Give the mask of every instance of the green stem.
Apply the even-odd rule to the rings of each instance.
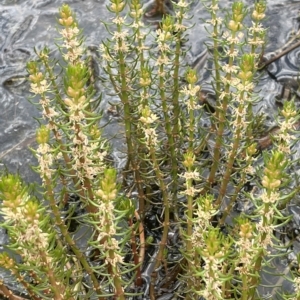
[[[113,265],[109,263],[108,266],[108,270],[110,274],[111,278],[113,278],[115,293],[116,299],[121,300],[126,300],[124,293],[124,290],[122,285],[122,281],[120,277],[121,276],[117,267],[118,266],[113,266]],[[114,260],[115,256],[115,251],[113,250],[109,250],[109,256],[111,260]]]
[[[178,154],[176,154],[176,148],[180,149],[183,142],[183,137],[180,133],[180,124],[179,126],[180,118],[179,93],[179,74],[180,60],[182,53],[182,32],[183,31],[179,30],[176,35],[175,55],[173,65],[174,65],[173,80],[173,87],[172,100],[173,106],[172,129],[172,136],[173,138],[171,146],[170,144],[171,152],[171,163],[172,167],[171,171],[172,177],[172,195],[173,205],[175,212],[176,217],[177,215],[177,205],[178,183]],[[177,22],[180,28],[183,21],[184,10],[181,8],[179,12],[179,16]]]
[[[227,204],[225,209],[222,213],[222,217],[219,221],[219,225],[222,226],[225,224],[225,221],[227,217],[230,213],[234,204],[236,201],[238,195],[245,184],[246,180],[246,173],[244,172],[242,172],[242,176],[239,181],[239,183],[235,188],[234,192],[230,200],[229,204]]]
[[[242,274],[242,296],[241,300],[248,300],[248,294],[249,290],[248,281],[248,275],[246,274]]]
[[[170,156],[171,166],[172,188],[172,199],[175,200],[175,203],[173,202],[175,213],[177,209],[176,204],[177,200],[178,184],[177,185],[178,175],[177,173],[178,169],[178,164],[176,152],[175,138],[174,133],[172,130],[172,126],[169,114],[169,107],[168,102],[165,91],[165,78],[161,76],[160,76],[159,80],[159,84],[160,96],[162,103],[162,107],[164,118],[164,124],[168,142],[168,145],[171,157]],[[164,69],[164,65],[160,65],[160,74],[163,74],[165,70]],[[174,113],[175,115],[175,110]]]
[[[218,127],[216,135],[216,142],[214,148],[213,158],[213,162],[208,179],[208,184],[211,186],[215,181],[215,175],[218,169],[220,163],[220,159],[221,147],[223,143],[223,135],[226,124],[226,115],[228,104],[230,100],[230,94],[229,96],[230,88],[230,81],[232,77],[230,72],[225,75],[226,81],[225,90],[224,88],[225,95],[221,103],[220,94],[217,99],[216,112],[216,116],[214,120],[217,124]],[[235,44],[233,42],[230,46],[230,54],[234,53],[235,48]],[[229,67],[233,67],[233,57],[229,56],[229,61],[228,63]],[[218,66],[218,72],[216,69],[216,76],[219,71],[219,62],[215,62],[218,64],[214,67],[217,68]],[[232,32],[232,38],[235,38],[236,34],[235,32]],[[218,59],[220,54],[216,54]],[[214,49],[214,55],[216,50],[218,49]]]
[[[93,270],[85,258],[82,252],[76,245],[72,237],[71,237],[65,224],[63,223],[60,212],[56,204],[51,181],[47,178],[45,178],[46,186],[47,187],[46,194],[50,204],[51,210],[54,216],[56,225],[58,226],[62,235],[74,254],[91,278],[93,285],[94,290],[95,290],[98,296],[102,295],[101,289],[98,281],[95,275]],[[104,298],[100,298],[104,300],[106,299]]]
[[[163,201],[164,213],[163,232],[159,247],[159,250],[156,256],[156,261],[153,273],[154,277],[157,269],[160,265],[162,261],[164,250],[167,243],[169,227],[170,219],[170,212],[168,195],[167,188],[164,182],[163,176],[160,170],[158,160],[157,162],[155,149],[151,144],[150,149],[150,156],[152,160],[154,170],[159,183],[160,189],[162,193]]]
[[[125,137],[127,146],[128,166],[131,164],[132,169],[134,177],[138,192],[139,206],[139,211],[140,215],[143,215],[145,210],[145,200],[143,188],[143,181],[140,174],[138,161],[133,143],[134,136],[133,136],[132,132],[134,132],[133,128],[134,122],[132,114],[132,108],[129,99],[129,92],[126,79],[129,76],[126,73],[126,63],[124,54],[120,50],[118,53],[119,77],[119,81],[121,84],[119,92],[119,96],[123,104],[124,110],[125,133]],[[122,26],[118,24],[117,29],[120,34],[122,31]],[[120,49],[122,45],[121,39],[118,42]]]
[[[219,99],[221,88],[221,82],[220,67],[219,60],[220,62],[220,57],[218,49],[219,45],[218,37],[219,35],[218,24],[215,24],[213,30],[213,58],[214,64],[215,70],[214,68],[215,76],[215,82],[216,86],[215,90],[217,103],[216,108],[216,119],[220,118],[219,117],[218,115],[220,111],[219,106],[220,108],[220,97]],[[213,20],[217,18],[216,14],[213,10],[211,15]],[[218,0],[213,0],[213,4],[212,5],[214,6],[218,4]]]
[[[242,131],[241,126],[242,118],[240,114],[242,113],[244,105],[242,104],[241,104],[238,109],[239,115],[238,113],[237,120],[237,127],[233,135],[234,139],[233,143],[226,166],[225,174],[224,174],[218,197],[216,203],[215,202],[216,207],[220,206],[221,203],[226,193],[227,187],[232,173],[233,165],[236,159],[236,155],[240,145],[241,135]],[[241,96],[241,102],[243,99],[243,93]]]
[[[51,265],[49,265],[49,263],[45,254],[43,251],[39,251],[39,255],[41,258],[43,262],[43,265],[46,271],[47,277],[50,283],[52,292],[53,292],[54,296],[53,300],[64,300],[63,295],[65,288],[55,276],[55,272],[53,270]],[[72,298],[68,298],[68,300],[74,300],[73,296]]]
[[[254,300],[258,285],[259,285],[260,281],[260,277],[254,276],[252,276],[249,283],[248,298],[248,300]],[[259,274],[261,270],[264,254],[264,249],[260,249],[257,254],[257,256],[252,273],[255,274]],[[268,202],[264,207],[262,214],[262,227],[264,228],[270,226],[273,222],[273,217],[268,220],[265,216],[269,211],[270,204]],[[267,236],[267,232],[264,232],[260,233],[260,238],[259,243],[261,243],[265,240]],[[267,190],[268,196],[270,196],[271,192],[271,190]]]
[[[188,195],[187,198],[187,245],[186,243],[187,251],[188,255],[192,253],[193,246],[192,245],[191,239],[193,232],[193,214],[194,210],[193,205],[193,196]],[[194,143],[195,133],[194,135],[195,127],[195,121],[194,110],[190,108],[189,115],[189,141],[188,152],[191,156],[194,151]],[[188,191],[191,187],[192,189],[193,179],[187,179],[186,182],[186,187]],[[193,266],[193,260],[188,259],[188,262],[189,266],[189,270],[192,270]],[[191,98],[189,100],[192,108],[195,101],[195,99]],[[192,172],[194,168],[193,166],[189,166],[187,170],[188,172]]]

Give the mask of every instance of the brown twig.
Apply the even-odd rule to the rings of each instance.
[[[274,62],[291,51],[299,47],[300,47],[300,41],[298,41],[298,42],[286,49],[281,52],[265,62],[263,62],[259,65],[258,70],[262,70],[272,63]],[[262,61],[264,58],[263,56]]]
[[[132,229],[131,234],[131,249],[133,254],[133,258],[135,266],[135,270],[136,274],[135,279],[135,285],[138,286],[142,286],[141,267],[138,254],[137,252],[136,235],[136,231],[134,227],[133,220],[131,217],[129,220],[129,225]]]
[[[139,262],[141,265],[144,261],[145,255],[145,237],[143,223],[141,221],[140,217],[137,210],[136,212],[135,210],[135,216],[136,218],[139,222],[139,226],[140,244],[139,258]]]
[[[13,293],[11,290],[6,287],[2,281],[0,281],[0,295],[1,295],[10,300],[28,300],[28,299],[18,296],[14,294]]]
[[[155,0],[155,2],[154,6],[150,11],[145,13],[145,16],[148,17],[153,17],[160,14],[163,15],[167,14],[166,13],[164,6],[164,0]]]
[[[278,126],[274,127],[266,133],[267,134],[257,140],[258,149],[261,150],[263,150],[267,148],[272,145],[273,141],[272,140],[272,136],[276,135],[276,133],[281,129]],[[299,130],[300,126],[300,121],[299,121],[295,123],[294,128],[295,130]]]

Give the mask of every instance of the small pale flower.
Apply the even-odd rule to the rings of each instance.
[[[180,32],[180,31],[183,32],[187,29],[187,25],[186,27],[185,25],[176,23],[175,25],[174,23],[174,27],[175,31]]]
[[[189,85],[184,87],[180,92],[188,96],[195,97],[200,90],[200,86],[197,85],[193,86],[190,84]]]
[[[67,40],[68,40],[78,35],[79,33],[79,29],[76,27],[72,28],[68,27],[69,28],[65,28],[59,31],[60,34]]]
[[[180,0],[177,4],[178,6],[184,8],[188,7],[188,3],[184,0]]]
[[[217,11],[219,8],[218,4],[214,4],[216,5],[212,5],[208,8],[211,9],[213,11]]]
[[[158,66],[162,65],[166,65],[170,62],[167,56],[166,55],[162,55],[158,57],[155,63],[155,65],[159,65]]]
[[[257,38],[253,39],[252,38],[248,38],[248,44],[250,45],[259,46],[264,45],[265,41],[261,39]]]
[[[119,52],[126,53],[129,51],[129,47],[127,43],[123,40],[119,43],[116,43],[114,46],[114,50]]]
[[[280,198],[280,194],[277,192],[271,192],[269,196],[265,191],[264,191],[262,195],[260,196],[261,200],[265,203],[274,203],[278,202]]]
[[[155,122],[158,118],[155,114],[151,113],[151,114],[148,115],[150,116],[144,116],[140,117],[140,121],[145,124],[150,124],[155,123]]]
[[[191,186],[192,187],[189,187],[183,191],[181,192],[180,193],[185,195],[193,197],[201,191],[201,189],[197,189]]]
[[[31,83],[31,87],[30,91],[35,94],[38,95],[38,94],[41,95],[47,92],[48,90],[49,92],[49,86],[51,85],[46,83],[48,82],[44,79],[37,83]]]
[[[199,180],[200,178],[200,173],[196,171],[192,171],[190,172],[186,172],[182,175],[183,174],[178,175],[181,177],[186,179],[185,180],[193,179],[195,180]]]
[[[238,50],[236,49],[232,50],[234,51],[228,50],[226,50],[225,53],[227,56],[233,58],[233,59],[238,56]]]
[[[125,20],[126,19],[120,16],[118,16],[112,20],[112,22],[118,25],[120,25],[124,24]]]
[[[128,38],[128,32],[129,31],[125,30],[121,32],[117,32],[117,31],[113,33],[113,35],[112,39],[115,40],[125,40],[126,38],[127,36]]]
[[[237,73],[238,69],[238,67],[233,65],[226,64],[222,66],[223,71],[227,73],[233,73],[233,74]]]

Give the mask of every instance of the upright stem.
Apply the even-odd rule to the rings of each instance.
[[[179,74],[180,60],[182,52],[182,32],[180,29],[176,34],[176,38],[175,55],[173,65],[174,65],[173,78],[173,85],[172,102],[173,106],[172,129],[172,135],[173,139],[171,147],[171,164],[172,168],[171,172],[172,176],[172,197],[173,203],[172,203],[176,216],[178,215],[177,210],[177,205],[178,183],[178,158],[179,149],[181,149],[182,141],[183,137],[180,134],[180,128],[179,124],[180,120],[179,92]],[[177,18],[176,22],[179,27],[182,25],[184,12],[182,8],[180,8],[178,20]]]
[[[219,207],[226,193],[227,187],[232,173],[233,165],[236,159],[236,155],[240,145],[241,136],[242,128],[241,130],[242,123],[241,125],[242,119],[241,115],[244,107],[244,105],[240,105],[238,109],[239,115],[238,113],[237,120],[237,126],[235,131],[233,135],[234,139],[233,143],[226,166],[226,170],[222,180],[222,182],[218,197],[216,203],[215,202],[216,207]],[[240,97],[243,98],[243,96]]]
[[[216,142],[214,147],[213,160],[213,164],[212,164],[208,180],[208,182],[211,186],[215,181],[215,175],[218,169],[220,162],[220,157],[221,149],[223,142],[223,134],[225,129],[226,123],[226,116],[228,104],[230,100],[230,86],[229,82],[232,77],[231,72],[228,72],[225,77],[227,82],[225,86],[224,92],[224,96],[223,100],[219,98],[217,99],[216,116],[215,121],[218,125],[216,136]],[[232,56],[229,56],[229,63],[228,61],[229,68],[232,67],[234,61]],[[235,44],[232,43],[230,46],[230,54],[234,53],[235,48]],[[236,34],[232,31],[232,38],[234,39]],[[218,61],[216,66],[219,67]]]
[[[101,289],[98,280],[95,275],[93,269],[92,269],[82,253],[82,252],[76,245],[73,239],[70,235],[66,226],[63,222],[61,216],[61,214],[56,204],[55,198],[51,181],[47,178],[45,178],[46,185],[47,189],[46,194],[49,201],[50,207],[55,219],[55,224],[59,227],[60,231],[60,232],[76,257],[80,262],[83,267],[90,276],[92,281],[94,290],[95,290],[98,296],[102,295]],[[101,297],[101,299],[105,300],[106,298]]]
[[[168,233],[169,230],[170,214],[169,202],[167,188],[165,184],[164,179],[159,167],[159,164],[156,158],[155,148],[154,147],[150,147],[150,154],[152,161],[154,170],[159,183],[160,189],[162,193],[163,201],[164,213],[163,232],[162,237],[160,243],[158,252],[156,256],[156,261],[153,273],[154,278],[157,271],[157,270],[161,263],[163,256],[165,247],[167,243]]]
[[[172,184],[172,199],[176,199],[177,197],[177,191],[178,187],[177,182],[178,173],[177,175],[178,165],[176,151],[175,137],[172,129],[172,125],[169,114],[170,107],[169,106],[165,91],[165,81],[164,77],[160,76],[159,80],[159,84],[160,96],[162,103],[162,107],[164,118],[164,124],[167,137],[168,141],[168,146],[170,153],[171,170]],[[162,75],[165,72],[164,65],[161,65],[159,70]],[[177,203],[172,203],[175,204]]]
[[[142,216],[145,210],[144,193],[142,183],[143,181],[139,170],[139,166],[136,154],[134,144],[133,146],[134,138],[133,134],[134,121],[132,113],[133,106],[132,108],[129,98],[129,90],[127,82],[126,65],[125,56],[122,51],[118,51],[119,75],[119,80],[121,84],[119,92],[119,96],[123,104],[124,108],[125,134],[126,141],[127,147],[127,152],[128,160],[127,164],[128,168],[131,165],[134,177],[138,192],[139,204],[139,211]],[[118,24],[117,29],[120,34],[122,31],[122,26]],[[118,42],[120,49],[122,45],[121,39]]]

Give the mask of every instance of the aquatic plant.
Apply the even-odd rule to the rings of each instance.
[[[33,104],[40,108],[41,116],[36,136],[37,147],[32,150],[39,163],[34,168],[41,178],[41,185],[28,185],[19,176],[3,171],[0,178],[1,226],[7,230],[9,241],[5,252],[0,253],[0,263],[24,289],[24,296],[13,293],[8,282],[1,282],[0,291],[8,299],[156,299],[165,294],[185,299],[259,299],[270,297],[261,293],[263,274],[273,267],[279,283],[271,287],[271,295],[281,294],[283,299],[300,299],[299,276],[299,258],[287,264],[283,275],[272,265],[278,257],[284,259],[291,250],[291,243],[285,243],[280,237],[290,219],[287,207],[298,193],[297,176],[292,173],[294,144],[298,141],[295,132],[298,125],[298,114],[294,100],[286,101],[277,117],[278,128],[272,134],[267,148],[260,143],[264,117],[253,113],[253,106],[260,100],[255,92],[258,76],[258,70],[266,41],[262,22],[265,17],[266,1],[256,1],[251,9],[247,9],[242,2],[234,2],[223,20],[219,15],[218,0],[203,2],[212,18],[205,21],[211,40],[208,48],[213,64],[212,72],[215,103],[210,103],[200,85],[197,72],[183,62],[187,51],[183,46],[188,34],[189,2],[185,0],[173,1],[174,14],[164,15],[155,33],[144,22],[144,12],[139,0],[110,0],[111,23],[103,23],[111,37],[100,43],[101,66],[106,75],[101,78],[96,76],[75,15],[67,4],[59,9],[59,32],[61,37],[57,45],[61,55],[61,60],[54,59],[47,48],[36,52],[38,59],[27,64]],[[119,102],[109,103],[118,109],[124,128],[123,136],[126,146],[126,163],[120,171],[111,158],[109,141],[104,137],[100,95],[97,88],[99,82],[119,98]],[[233,210],[235,204],[244,201],[250,206],[235,217]],[[283,277],[295,287],[293,291],[281,290]],[[149,48],[149,42],[154,34],[155,40]]]

